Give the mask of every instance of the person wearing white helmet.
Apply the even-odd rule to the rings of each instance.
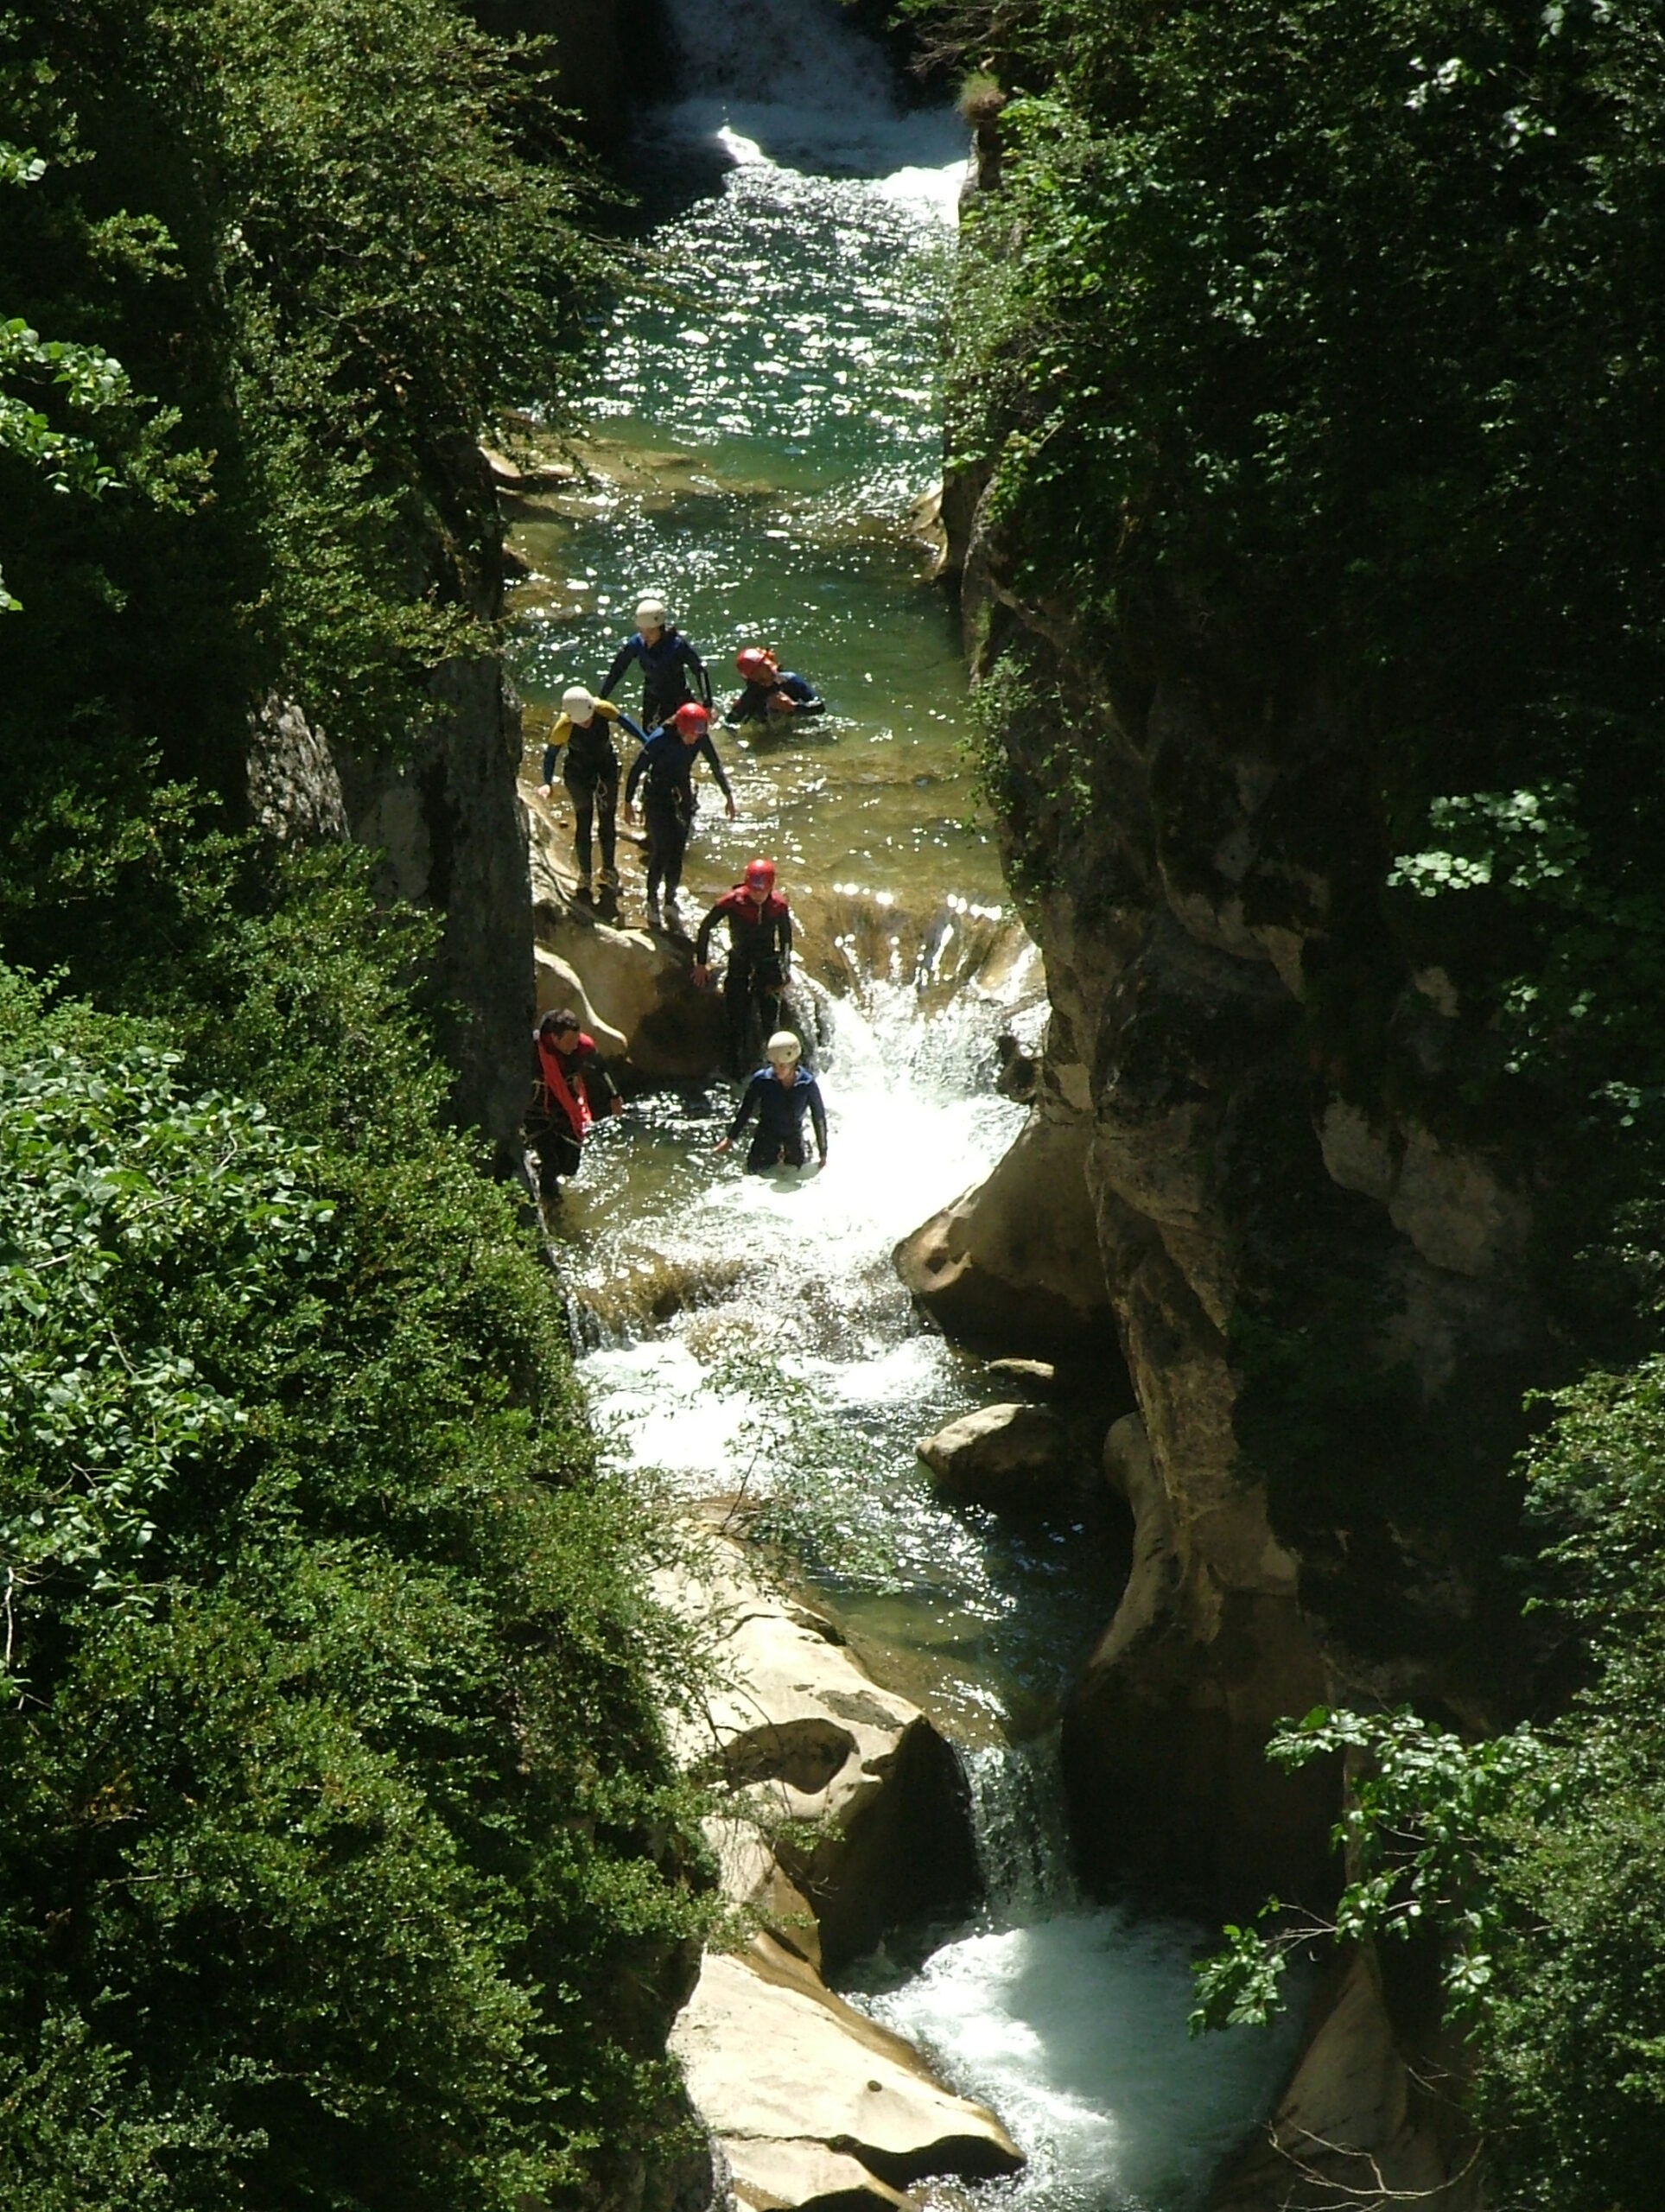
[[[616,887],[616,809],[621,766],[613,741],[615,725],[621,724],[643,743],[646,734],[629,715],[609,701],[595,698],[586,687],[573,684],[563,692],[561,714],[551,730],[543,759],[540,797],[550,798],[557,760],[575,812],[575,848],[581,896],[589,896],[593,855],[593,829],[599,826],[601,863],[601,881],[604,888]]]
[[[751,1077],[728,1132],[714,1148],[721,1154],[731,1148],[755,1110],[759,1126],[746,1161],[747,1173],[762,1173],[780,1164],[798,1167],[807,1164],[804,1126],[806,1111],[811,1122],[822,1168],[828,1158],[827,1116],[817,1077],[801,1065],[802,1046],[797,1035],[785,1028],[770,1036],[766,1047],[766,1065]]]
[[[651,595],[645,595],[635,608],[636,631],[620,650],[601,685],[600,696],[607,700],[633,663],[640,663],[644,675],[643,723],[651,730],[667,722],[680,704],[696,697],[709,711],[713,702],[710,682],[701,657],[691,643],[669,621],[664,601]]]

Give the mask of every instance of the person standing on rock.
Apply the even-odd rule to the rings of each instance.
[[[781,1030],[770,1037],[766,1048],[768,1063],[750,1078],[728,1131],[714,1149],[721,1154],[728,1152],[755,1110],[759,1126],[746,1161],[747,1173],[760,1173],[782,1164],[798,1168],[806,1163],[804,1123],[806,1111],[811,1121],[821,1167],[825,1167],[828,1154],[827,1116],[817,1079],[802,1065],[800,1040],[790,1031]]]
[[[623,1100],[598,1053],[594,1040],[582,1030],[577,1014],[567,1007],[545,1014],[534,1037],[533,1096],[524,1121],[525,1137],[537,1159],[541,1195],[550,1200],[559,1196],[559,1179],[575,1175],[581,1165],[583,1144],[599,1109],[615,1116],[622,1110]]]
[[[825,703],[807,679],[795,672],[781,671],[777,655],[767,649],[748,646],[736,655],[736,667],[747,687],[729,705],[723,719],[729,727],[750,721],[764,721],[775,715],[812,716],[824,712]]]
[[[647,835],[647,905],[650,919],[658,919],[661,885],[667,906],[676,906],[687,842],[697,803],[692,775],[697,759],[704,757],[725,799],[728,817],[732,820],[737,812],[734,795],[709,734],[709,715],[705,707],[686,701],[666,723],[651,732],[632,766],[626,785],[626,819],[633,825],[637,789],[645,783],[644,813]]]
[[[593,830],[598,823],[601,861],[601,882],[604,889],[616,889],[616,805],[621,765],[613,742],[613,726],[621,723],[640,742],[645,742],[646,732],[612,702],[595,698],[586,687],[574,685],[563,692],[562,714],[553,727],[543,754],[539,796],[550,798],[557,760],[575,811],[575,853],[578,872],[578,896],[589,898],[593,855]]]
[[[620,649],[601,687],[601,697],[607,700],[633,662],[639,662],[645,677],[642,723],[650,729],[670,720],[680,705],[696,696],[709,711],[713,705],[710,682],[700,656],[690,642],[669,623],[664,601],[651,596],[644,598],[634,611],[638,629]]]
[[[704,988],[709,976],[709,960],[713,934],[719,925],[726,925],[729,945],[723,986],[732,1071],[743,1077],[748,1066],[747,1034],[753,994],[761,995],[770,1014],[762,1025],[766,1030],[779,1027],[784,1018],[784,992],[790,979],[792,923],[787,901],[776,892],[776,872],[773,861],[759,856],[748,863],[743,880],[715,900],[701,923],[696,937],[692,979],[696,988]]]

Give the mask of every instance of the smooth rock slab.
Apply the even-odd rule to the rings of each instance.
[[[1003,1509],[1036,1507],[1050,1503],[1071,1487],[1079,1474],[1078,1455],[1065,1426],[1051,1411],[1028,1403],[1007,1403],[981,1408],[953,1422],[918,1446],[918,1454],[942,1487],[956,1497]]]
[[[823,1989],[802,1964],[761,1936],[746,1955],[708,1955],[698,1986],[671,2032],[670,2049],[682,2063],[691,2100],[723,2145],[736,2171],[785,2174],[806,2142],[842,2154],[895,2190],[931,2174],[979,2177],[1014,2172],[1024,2164],[1021,2152],[990,2111],[944,2088],[910,2046]]]

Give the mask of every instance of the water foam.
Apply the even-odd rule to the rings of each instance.
[[[849,22],[836,0],[671,0],[670,15],[684,94],[667,121],[673,135],[716,139],[737,161],[765,160],[823,173],[909,180],[896,195],[950,212],[965,166],[964,129],[950,111],[903,108],[887,57]]]

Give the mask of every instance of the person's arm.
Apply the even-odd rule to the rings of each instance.
[[[613,719],[629,731],[641,746],[647,742],[647,733],[629,714],[622,709],[617,709]]]
[[[808,1087],[808,1102],[819,1155],[823,1166],[828,1155],[828,1134],[826,1112],[817,1081],[812,1078]]]
[[[719,1152],[727,1152],[733,1145],[747,1122],[754,1106],[760,1107],[764,1085],[775,1079],[770,1073],[763,1072],[753,1077],[745,1089],[728,1130],[715,1148]]]
[[[708,732],[700,738],[696,750],[703,755],[711,767],[715,782],[724,796],[731,817],[734,810],[734,795],[720,758]]]
[[[546,791],[552,785],[558,759],[558,747],[552,742],[546,746],[543,758],[540,779],[540,785]]]
[[[778,926],[778,947],[783,978],[789,973],[793,938],[793,929],[790,909],[786,909],[779,918]]]
[[[622,1096],[607,1068],[596,1052],[593,1051],[585,1055],[581,1070],[593,1115],[599,1118],[602,1109],[614,1114],[622,1109]]]
[[[709,910],[702,919],[696,935],[695,949],[695,967],[696,970],[705,968],[709,963],[710,942],[715,925],[725,912],[726,901],[721,898]]]
[[[601,698],[607,697],[639,653],[640,646],[640,638],[634,635],[620,649],[597,695]]]
[[[626,781],[626,801],[627,808],[633,804],[636,793],[646,771],[649,760],[649,751],[645,742],[632,763]]]
[[[713,707],[713,693],[709,677],[697,650],[684,637],[681,641],[682,656],[694,677],[701,701],[709,712]]]
[[[801,676],[789,672],[783,679],[783,687],[794,701],[797,713],[813,714],[823,710],[824,702],[811,683]]]

